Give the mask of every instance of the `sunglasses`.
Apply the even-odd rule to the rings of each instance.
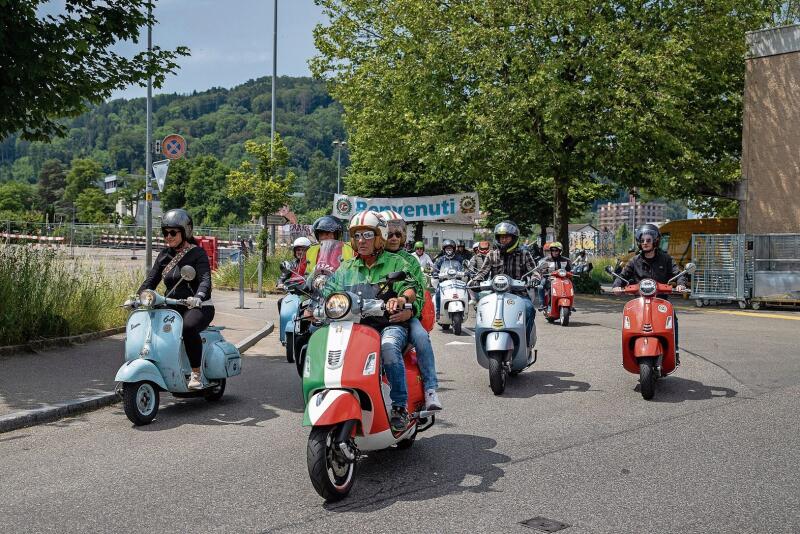
[[[644,244],[645,243],[651,243],[655,242],[651,239],[641,239],[640,242]]]
[[[396,237],[397,238],[401,238],[403,237],[403,233],[399,231],[394,231],[396,232],[390,232],[387,234],[388,238]]]
[[[170,229],[170,230],[164,229],[166,230],[162,230],[162,233],[164,237],[171,236],[169,237],[174,237],[180,234],[179,230]]]
[[[373,239],[375,236],[375,232],[373,231],[364,231],[362,232],[356,232],[352,234],[353,239],[358,241],[362,239],[367,240]]]

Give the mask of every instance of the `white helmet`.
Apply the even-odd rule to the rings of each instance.
[[[380,211],[379,215],[386,221],[388,227],[392,227],[399,228],[404,235],[406,234],[406,223],[401,215],[397,211],[389,209],[389,210]]]
[[[309,248],[312,244],[310,240],[306,237],[299,237],[293,242],[292,247],[293,249],[299,247]]]
[[[353,233],[359,230],[372,230],[376,232],[375,241],[375,249],[383,249],[388,236],[388,228],[385,220],[376,212],[371,211],[363,211],[358,213],[351,218],[349,225],[349,231],[351,235],[351,245],[353,250],[357,250],[357,242],[352,236]]]

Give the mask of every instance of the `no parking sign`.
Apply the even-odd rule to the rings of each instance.
[[[181,135],[175,134],[170,134],[164,138],[161,145],[161,149],[164,156],[169,159],[172,160],[178,159],[184,156],[187,148],[185,139]]]

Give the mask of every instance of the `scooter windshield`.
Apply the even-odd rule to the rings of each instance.
[[[311,287],[315,292],[320,290],[327,284],[328,280],[341,264],[342,260],[342,254],[344,243],[336,240],[325,240],[320,243],[320,248],[314,270],[310,277]]]
[[[381,291],[383,284],[373,283],[366,272],[361,269],[349,269],[338,271],[335,275],[330,277],[324,291],[326,296],[332,293],[345,291],[355,293],[366,299],[376,299],[384,297],[385,291]]]
[[[440,275],[446,275],[451,268],[456,272],[460,272],[464,269],[463,265],[460,261],[453,259],[452,260],[448,259],[441,263],[439,270]]]

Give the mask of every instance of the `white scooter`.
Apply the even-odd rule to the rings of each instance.
[[[461,263],[455,260],[447,260],[442,263],[438,272],[433,275],[438,281],[437,291],[439,303],[437,323],[441,326],[443,330],[448,330],[452,324],[454,334],[460,335],[462,330],[462,324],[468,317],[468,311],[469,295],[466,282],[467,276]]]

